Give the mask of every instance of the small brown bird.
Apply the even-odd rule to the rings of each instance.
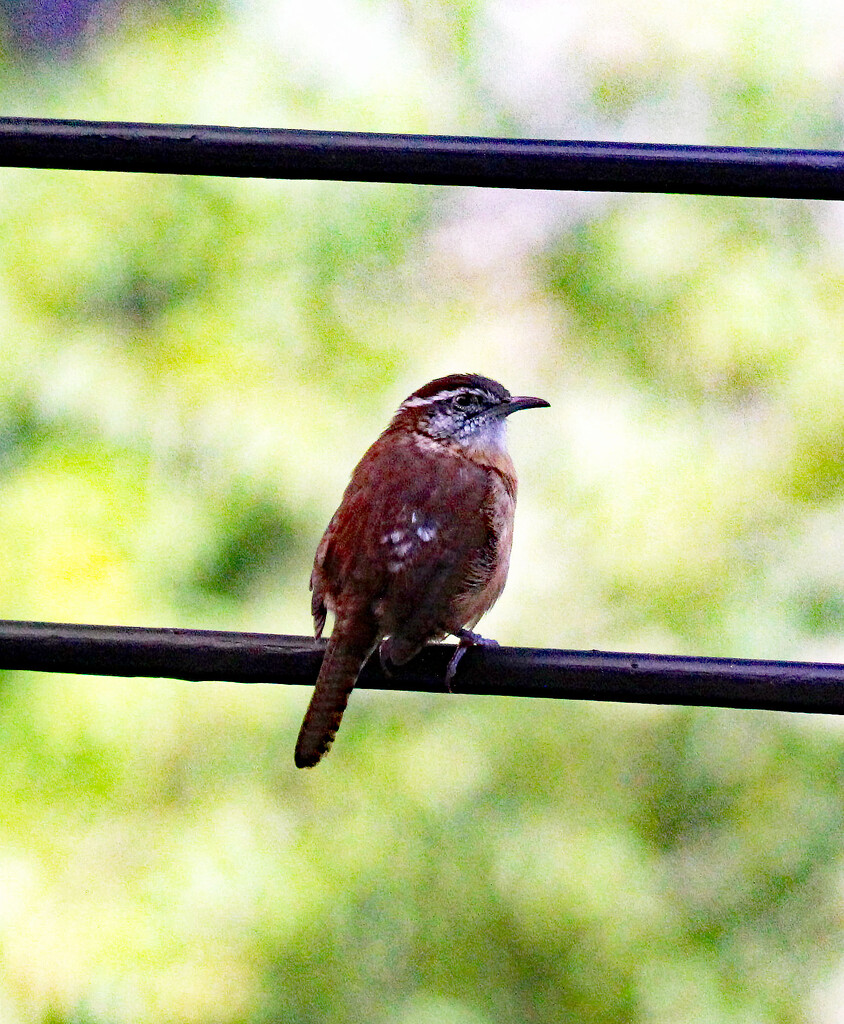
[[[542,398],[513,397],[500,383],[476,374],[454,374],[426,384],[403,401],[389,425],[361,459],[318,547],[311,579],[312,605],[316,637],[320,638],[328,610],[335,614],[334,626],[295,750],[296,767],[313,767],[329,749],[362,666],[380,643],[381,663],[400,667],[427,643],[452,633],[460,642],[445,679],[449,681],[467,644],[484,642],[470,631],[503,592],[508,570],[517,486],[515,470],[506,448],[506,418],[518,410],[549,406]]]

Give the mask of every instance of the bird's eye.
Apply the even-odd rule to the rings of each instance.
[[[476,397],[468,393],[460,393],[453,400],[454,407],[461,410],[468,410],[477,407],[478,401]]]

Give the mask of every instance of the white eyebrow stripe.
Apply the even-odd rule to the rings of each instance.
[[[427,398],[417,397],[411,397],[403,402],[401,408],[415,407],[455,397],[466,390],[462,388],[457,390],[443,391]]]
[[[438,392],[437,394],[425,398],[412,396],[406,400],[401,404],[400,409],[422,406],[453,398],[463,393],[469,393],[481,398],[486,397],[486,393],[476,389],[463,387],[458,389]]]

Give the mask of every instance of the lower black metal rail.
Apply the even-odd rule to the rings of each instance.
[[[460,664],[451,691],[460,693],[762,709],[797,712],[844,714],[844,665],[833,664],[499,647],[470,649]],[[306,637],[196,630],[42,623],[0,620],[0,669],[116,676],[162,677],[197,681],[224,680],[233,682],[314,685],[325,644]],[[452,651],[451,645],[432,645],[392,677],[385,676],[375,656],[364,669],[359,685],[368,688],[443,693],[445,669]]]

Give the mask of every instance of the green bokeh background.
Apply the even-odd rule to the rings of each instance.
[[[403,397],[430,377],[467,369],[550,399],[552,408],[511,423],[521,494],[510,584],[482,629],[507,644],[844,661],[844,340],[844,218],[837,204],[0,170],[0,614],[8,618],[309,633],[309,561],[354,463]],[[313,773],[294,770],[291,750],[308,693],[294,688],[9,674],[0,677],[0,1020],[5,1024],[251,1024],[365,1021],[377,1024],[674,1024],[841,1022],[844,733],[833,717],[356,692],[332,755]],[[0,96],[5,115],[839,148],[844,134],[844,8],[821,0],[723,3],[359,0],[51,4],[0,2]]]

